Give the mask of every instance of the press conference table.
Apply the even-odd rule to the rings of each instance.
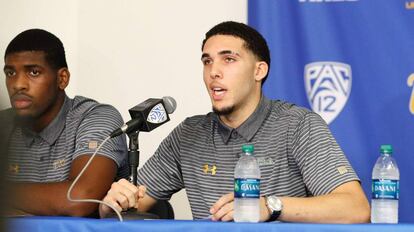
[[[333,224],[318,224],[296,223],[245,223],[223,222],[214,222],[206,220],[196,220],[192,221],[186,220],[143,220],[127,221],[121,222],[114,219],[94,219],[71,217],[44,217],[34,216],[32,217],[18,217],[8,219],[8,227],[7,231],[13,232],[32,231],[77,232],[97,231],[104,232],[115,232],[164,231],[174,232],[195,231],[217,232],[250,231],[277,231],[300,232],[304,231],[309,232],[323,231],[330,232],[334,231],[367,232],[391,232],[414,231],[414,224],[408,224],[404,223],[398,224],[353,224],[349,225]]]

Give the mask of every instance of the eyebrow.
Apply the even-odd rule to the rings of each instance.
[[[40,65],[36,64],[27,64],[29,65],[24,65],[25,70],[26,69],[37,68],[44,68]]]
[[[217,53],[220,55],[229,55],[227,54],[238,56],[240,57],[240,54],[236,52],[229,50],[224,50]],[[201,57],[201,59],[206,58],[211,56],[207,53],[203,53]]]
[[[3,67],[3,71],[11,69],[13,69],[13,67],[8,65],[6,65]]]
[[[26,64],[28,65],[24,65],[25,70],[26,69],[37,68],[42,68],[42,66],[37,64]],[[4,70],[10,69],[14,69],[14,66],[9,65],[5,65],[3,69]]]

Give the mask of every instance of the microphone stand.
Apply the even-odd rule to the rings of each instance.
[[[133,131],[135,132],[128,133],[129,143],[128,155],[130,170],[130,174],[129,181],[137,187],[137,169],[139,165],[139,146],[138,139],[139,131]],[[122,211],[121,214],[124,220],[133,220],[154,219],[160,219],[157,215],[149,213],[139,211],[135,208],[130,208],[125,211]],[[113,213],[106,217],[113,218],[118,218],[114,211]]]
[[[139,154],[140,156],[139,148],[139,144],[138,139],[139,131],[135,131],[127,134],[129,139],[128,160],[129,158],[130,174],[129,181],[136,186],[137,184],[137,169],[139,165]]]

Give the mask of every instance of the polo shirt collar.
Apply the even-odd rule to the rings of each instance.
[[[23,128],[23,132],[24,138],[26,144],[29,145],[33,143],[35,138],[37,135],[40,137],[50,145],[53,145],[56,141],[65,127],[66,116],[68,111],[69,111],[71,102],[68,96],[66,94],[65,97],[64,102],[57,116],[53,119],[51,123],[39,133],[38,134],[29,129],[25,128]]]
[[[233,128],[229,127],[222,122],[217,114],[213,114],[216,116],[214,118],[218,125],[218,132],[221,136],[225,144],[228,143],[234,131],[235,131],[241,136],[249,143],[261,126],[270,111],[270,100],[263,95],[262,95],[261,99],[255,111],[250,115],[246,121],[241,124],[238,128]]]

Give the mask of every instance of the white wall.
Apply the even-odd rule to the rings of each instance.
[[[229,20],[247,22],[247,0],[211,0],[207,1],[185,0],[126,0],[114,1],[92,0],[73,0],[69,1],[59,0],[15,0],[11,1],[1,0],[0,5],[0,29],[0,66],[4,65],[4,50],[12,38],[22,31],[31,28],[43,28],[53,33],[61,39],[65,46],[69,68],[71,72],[71,80],[67,92],[69,96],[82,95],[90,97],[102,102],[114,105],[121,113],[125,120],[129,120],[128,109],[150,97],[160,97],[168,95],[174,97],[178,104],[176,112],[171,115],[171,121],[150,133],[140,133],[141,166],[151,156],[162,139],[180,122],[186,117],[197,114],[204,114],[210,111],[210,102],[202,80],[201,43],[205,32],[219,22]],[[177,219],[191,219],[191,214],[185,192],[181,191],[171,199]],[[7,92],[4,82],[4,74],[1,74],[0,95],[0,110],[9,106]]]

